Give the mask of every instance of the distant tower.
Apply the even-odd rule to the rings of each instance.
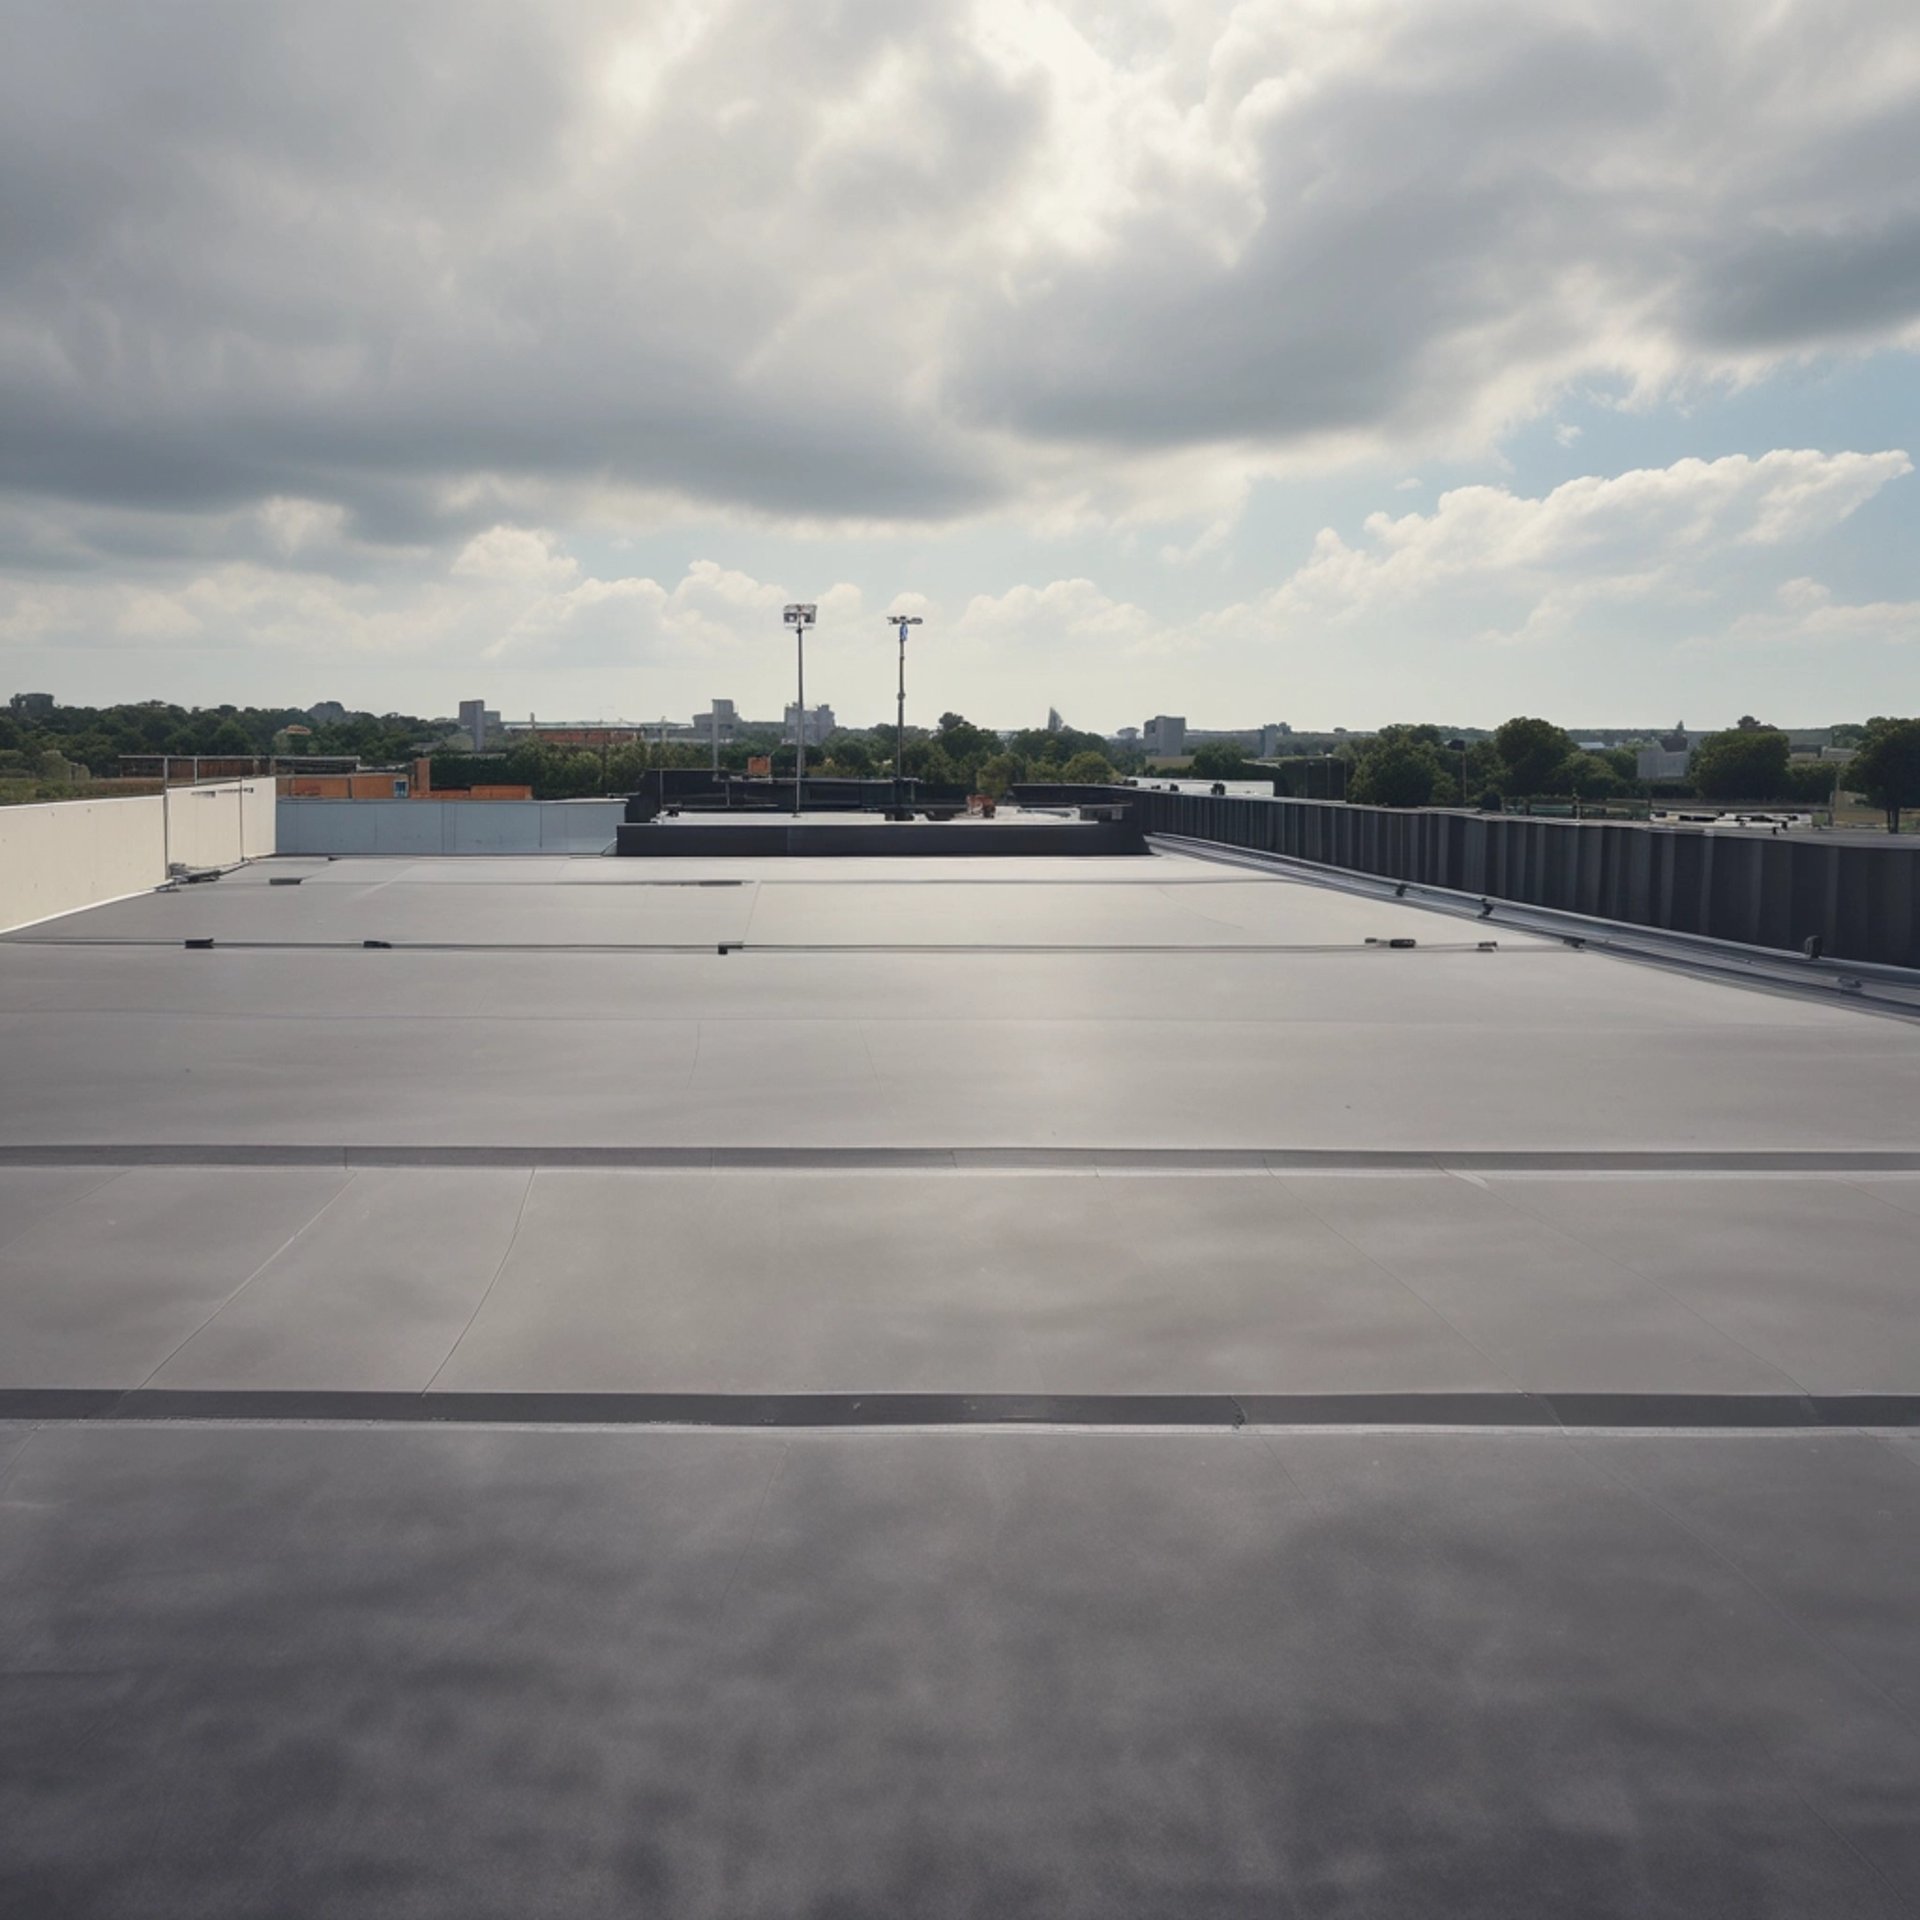
[[[1047,714],[1046,731],[1057,733],[1063,729],[1064,723],[1061,715],[1056,708],[1050,707]]]

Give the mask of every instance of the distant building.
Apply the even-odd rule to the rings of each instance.
[[[272,738],[272,751],[277,756],[305,755],[310,751],[312,744],[312,729],[295,723],[279,730]]]
[[[805,712],[805,740],[808,745],[822,744],[835,729],[837,723],[831,706],[823,704]],[[783,738],[791,741],[797,737],[801,721],[801,710],[797,703],[788,703],[783,717],[782,728]]]
[[[474,751],[484,751],[490,742],[501,730],[501,717],[498,711],[486,708],[482,700],[461,701],[458,706],[458,728],[468,738]]]
[[[629,744],[657,733],[659,729],[623,723],[570,725],[541,723],[537,725],[530,724],[513,730],[518,736],[549,745],[584,748],[607,748]],[[685,729],[675,727],[668,730],[677,737],[685,733]]]
[[[706,711],[694,713],[686,719],[543,721],[534,718],[500,721],[499,715],[488,712],[489,731],[507,744],[528,739],[551,745],[597,748],[640,742],[652,744],[688,744],[701,747],[734,744],[751,734],[793,739],[797,706],[790,702],[780,719],[755,719],[741,714],[732,699],[714,698]],[[840,725],[831,705],[824,704],[807,710],[807,738],[810,745],[822,743]],[[461,707],[462,730],[466,731],[469,702]]]
[[[1692,755],[1712,734],[1713,730],[1688,728],[1680,722],[1670,731],[1656,733],[1651,744],[1636,750],[1636,777],[1643,780],[1679,780],[1687,777]],[[1789,738],[1813,740],[1815,735],[1802,733]],[[1804,749],[1810,757],[1818,757],[1817,748]],[[1823,729],[1818,738],[1829,738],[1830,734]]]
[[[1636,756],[1635,775],[1637,779],[1651,781],[1677,780],[1686,778],[1690,767],[1691,749],[1686,747],[1675,749],[1663,744],[1639,750]]]
[[[1291,735],[1291,728],[1281,723],[1234,729],[1211,729],[1190,727],[1183,717],[1158,716],[1147,723],[1141,742],[1150,756],[1171,757],[1190,754],[1205,745],[1222,744],[1234,747],[1250,758],[1270,758],[1283,751],[1283,742]]]
[[[342,724],[348,719],[348,710],[339,701],[322,701],[306,710],[309,719],[316,727]]]
[[[420,776],[421,784],[416,793],[416,777],[395,768],[342,772],[280,771],[276,784],[278,797],[341,800],[398,799],[429,796],[430,772]],[[514,797],[531,797],[531,787],[517,788]],[[423,760],[418,766],[425,769],[430,764]]]
[[[1064,724],[1062,717],[1057,708],[1049,707],[1046,722],[1046,731],[1056,733],[1063,730]]]
[[[50,693],[38,692],[20,692],[12,695],[9,704],[11,713],[15,716],[32,719],[44,718],[53,712],[56,700]]]
[[[1597,752],[1626,747],[1636,750],[1658,737],[1663,730],[1656,727],[1621,728],[1598,726],[1571,726],[1566,729],[1580,750]],[[1471,739],[1489,737],[1482,731],[1463,727],[1449,728],[1449,735],[1464,735]],[[1683,735],[1689,734],[1683,723],[1677,723],[1675,730]]]

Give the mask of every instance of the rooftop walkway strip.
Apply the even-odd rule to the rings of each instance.
[[[40,949],[178,949],[278,952],[390,950],[437,953],[495,953],[677,955],[713,952],[769,954],[1060,954],[1298,954],[1451,953],[1499,951],[1493,940],[1422,941],[1404,937],[1332,942],[1173,942],[1137,940],[1101,942],[917,941],[833,941],[787,942],[743,939],[719,941],[437,941],[397,938],[346,938],[333,940],[255,939],[218,936],[139,938],[124,935],[23,939],[15,943]],[[1545,946],[1511,947],[1506,951],[1549,954],[1560,950]]]
[[[938,1429],[1016,1426],[1090,1430],[1287,1428],[1660,1431],[1869,1430],[1920,1428],[1920,1394],[1765,1394],[1501,1391],[1248,1394],[1198,1393],[1038,1394],[918,1392],[808,1393],[425,1391],[0,1387],[0,1421],[142,1423],[160,1421],[406,1425],[437,1423],[520,1426],[701,1427],[724,1429]]]
[[[1025,1170],[1195,1173],[1382,1172],[1726,1175],[1895,1173],[1920,1171],[1920,1149],[1414,1149],[1010,1146],[432,1145],[154,1142],[138,1143],[0,1144],[0,1167],[303,1167],[723,1169],[956,1172]]]

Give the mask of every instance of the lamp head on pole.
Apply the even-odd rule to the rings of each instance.
[[[791,626],[802,627],[814,625],[818,606],[812,603],[793,603],[785,606],[783,615],[784,623]]]
[[[901,638],[905,637],[904,629],[908,627],[923,624],[923,617],[903,614],[892,614],[885,616],[886,621],[901,630]]]

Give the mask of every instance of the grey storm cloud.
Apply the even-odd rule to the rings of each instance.
[[[847,360],[832,315],[807,310],[865,233],[873,271],[892,222],[939,216],[940,174],[901,172],[893,206],[862,212],[857,148],[843,141],[812,188],[796,189],[792,170],[834,89],[892,55],[883,9],[832,8],[783,26],[741,7],[696,46],[674,50],[671,10],[460,5],[263,9],[243,1],[95,15],[64,6],[16,8],[0,158],[9,186],[0,269],[0,485],[88,500],[214,510],[268,494],[308,495],[346,503],[371,538],[412,539],[435,530],[434,484],[474,473],[628,484],[771,511],[945,517],[990,499],[998,482],[976,452],[920,415],[897,359]],[[1004,152],[1020,140],[1017,87],[990,98],[963,57],[940,76],[956,116],[974,112]]]
[[[1084,465],[1224,443],[1279,452],[1308,436],[1440,434],[1483,426],[1584,374],[1665,375],[1755,356],[1903,340],[1920,315],[1920,17],[1879,0],[1416,4],[1064,9],[1075,31],[1006,5],[502,5],[483,0],[283,7],[217,0],[111,10],[13,0],[0,111],[0,482],[17,498],[86,504],[104,546],[134,541],[123,514],[210,515],[289,495],[341,506],[351,534],[373,544],[443,544],[496,517],[501,488],[624,489],[767,516],[947,522],[1025,498],[1038,471],[1079,486]]]
[[[1108,248],[980,302],[970,317],[956,391],[970,418],[1099,443],[1174,445],[1200,436],[1268,443],[1319,434],[1419,434],[1535,398],[1558,379],[1702,366],[1745,355],[1898,340],[1920,321],[1920,17],[1910,9],[1837,3],[1766,10],[1700,4],[1602,9],[1499,5],[1358,10],[1380,33],[1373,59],[1335,62],[1306,86],[1285,31],[1240,54],[1242,132],[1258,213],[1241,244],[1224,251],[1189,222],[1177,190],[1148,191]]]
[[[1711,260],[1714,271],[1702,278],[1689,318],[1701,339],[1736,349],[1780,350],[1871,338],[1910,323],[1920,308],[1920,207],[1912,212],[1862,230],[1764,234],[1747,238]]]

